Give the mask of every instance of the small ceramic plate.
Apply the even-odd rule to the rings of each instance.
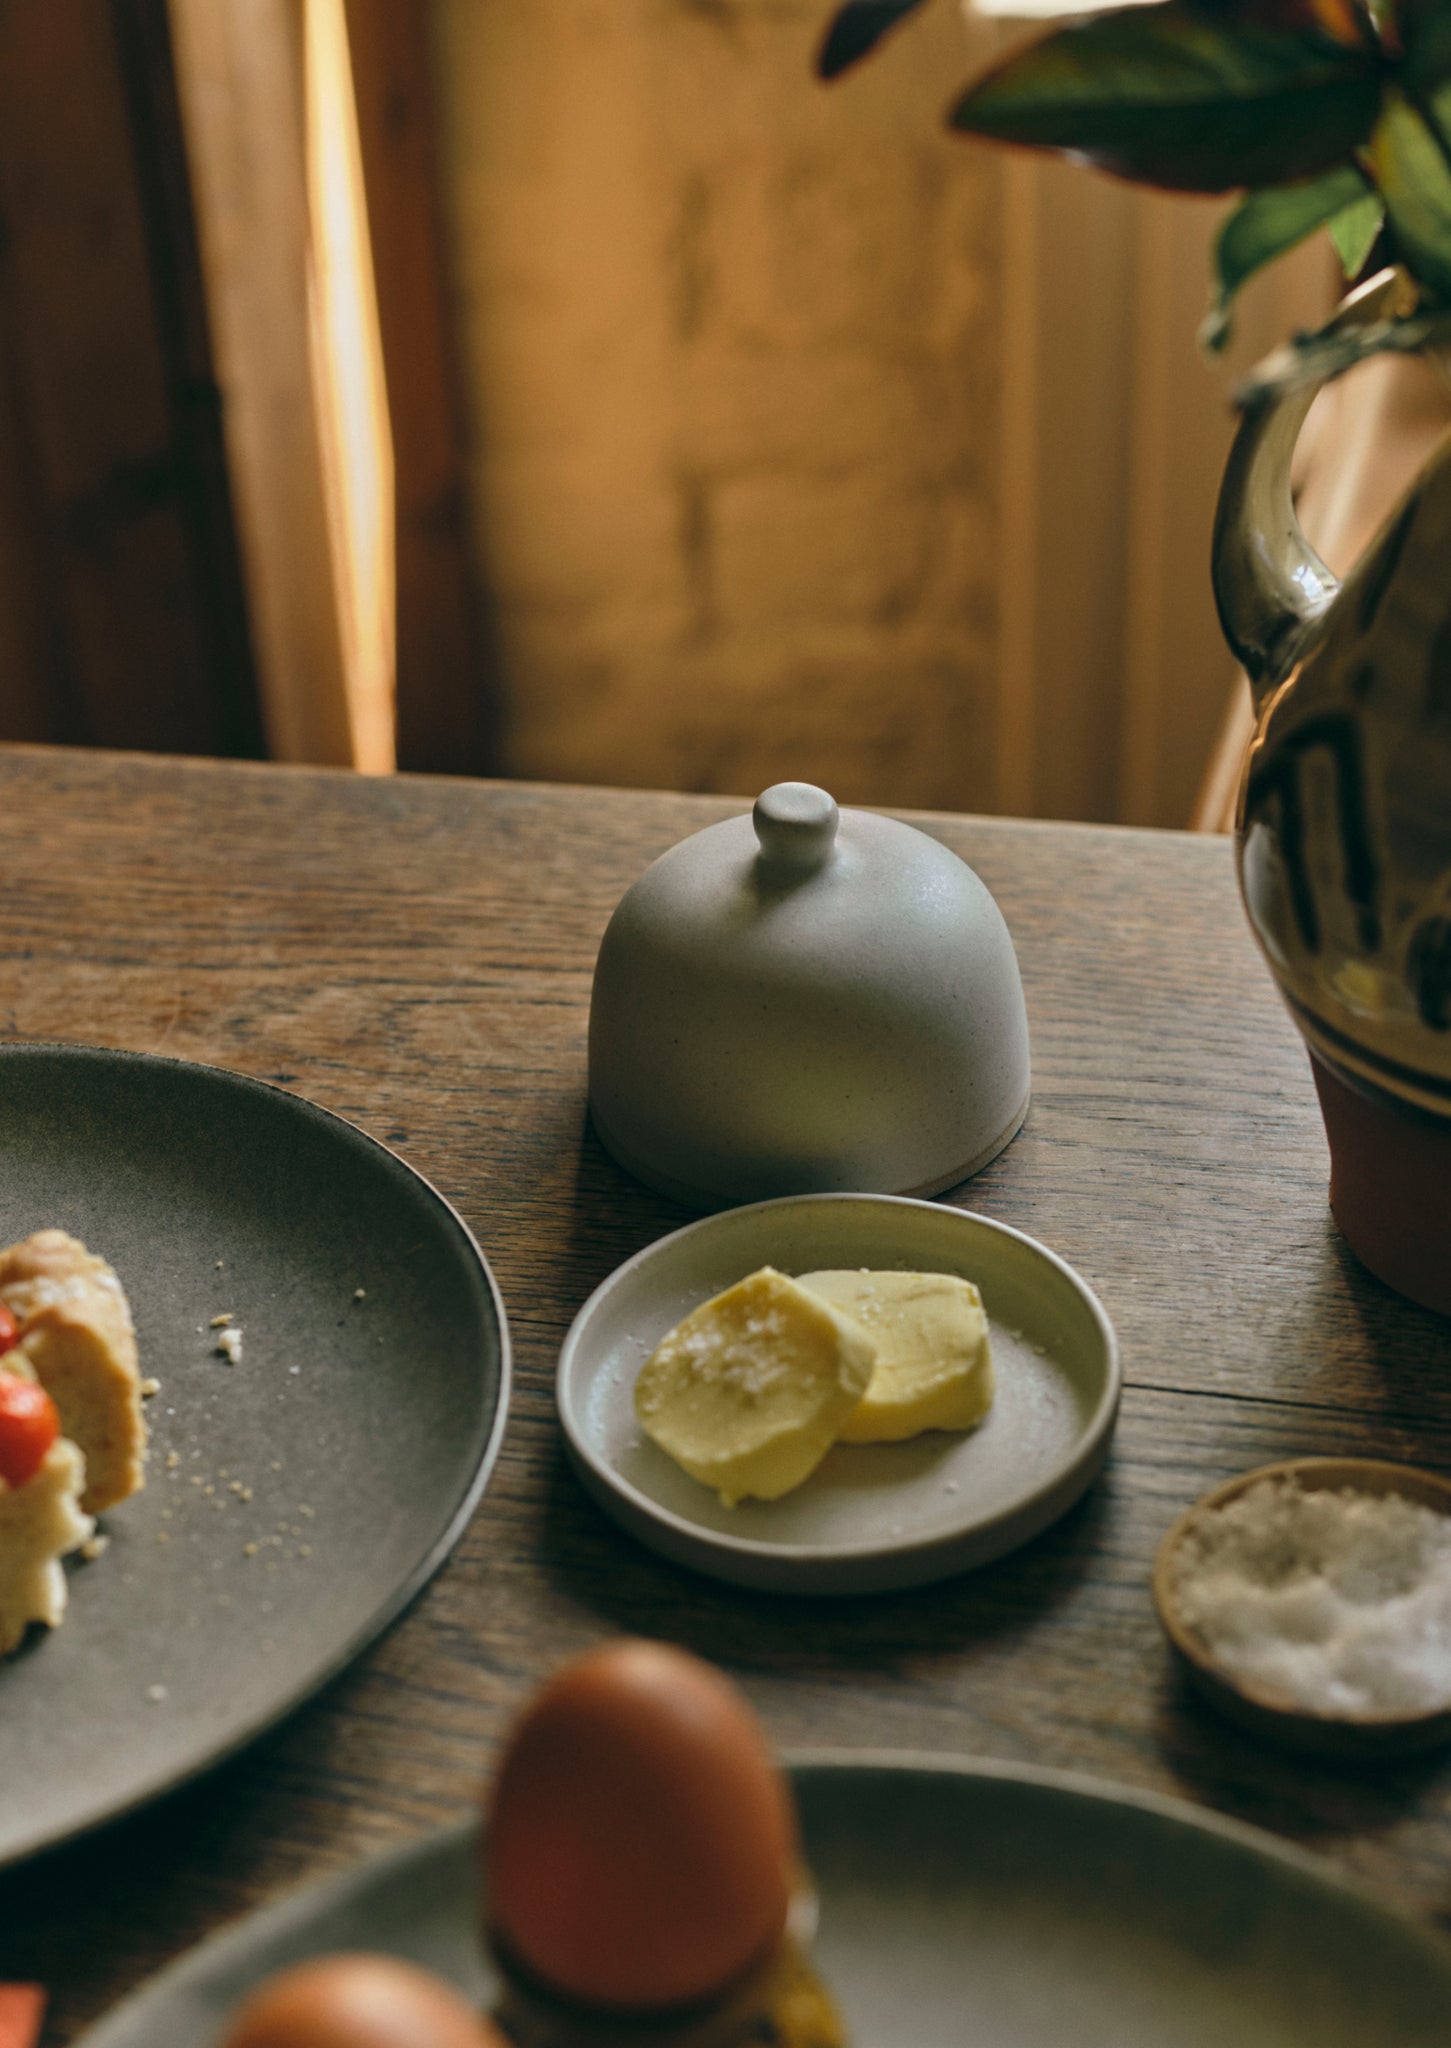
[[[1451,1946],[1431,1928],[1341,1878],[1325,1863],[1257,1831],[1172,1800],[1135,1795],[1061,1774],[978,1762],[849,1756],[806,1760],[793,1770],[805,1856],[821,1900],[815,1956],[842,2009],[855,2048],[1061,2048],[1444,2048],[1451,1997]],[[217,2041],[227,2013],[267,1975],[305,1959],[345,1948],[391,1952],[437,1972],[483,2004],[496,1990],[479,1948],[473,1828],[465,1826],[426,1839],[268,1908],[212,1939],[120,2005],[78,2048],[194,2048]]]
[[[1304,1458],[1270,1464],[1239,1475],[1203,1496],[1174,1523],[1162,1542],[1156,1559],[1153,1586],[1158,1617],[1192,1684],[1212,1705],[1245,1727],[1305,1751],[1346,1760],[1371,1760],[1429,1749],[1451,1741],[1451,1708],[1400,1715],[1331,1716],[1311,1712],[1230,1672],[1216,1660],[1204,1642],[1182,1619],[1175,1593],[1176,1566],[1181,1545],[1205,1515],[1227,1505],[1264,1480],[1292,1480],[1305,1491],[1349,1489],[1375,1497],[1395,1494],[1451,1516],[1451,1482],[1419,1468],[1358,1458]]]
[[[105,1554],[69,1571],[69,1614],[54,1634],[39,1630],[0,1666],[0,1867],[131,1808],[234,1751],[328,1680],[394,1618],[446,1556],[480,1498],[503,1431],[510,1369],[503,1308],[483,1254],[458,1215],[412,1168],[361,1131],[298,1096],[238,1074],[176,1060],[79,1045],[0,1044],[0,1245],[52,1224],[66,1228],[113,1264],[133,1304],[142,1372],[161,1383],[146,1409],[151,1442],[146,1489],[104,1514]],[[239,1360],[217,1356],[212,1318],[230,1312],[243,1333]]]
[[[568,1332],[559,1363],[556,1397],[569,1451],[586,1489],[631,1534],[673,1561],[760,1591],[854,1595],[923,1584],[992,1560],[1037,1534],[1078,1498],[1104,1463],[1121,1390],[1115,1334],[1094,1294],[1064,1262],[1032,1239],[977,1214],[903,1197],[845,1194],[788,1198],[737,1208],[687,1226],[635,1255],[595,1291]],[[643,1436],[634,1415],[633,1388],[640,1368],[661,1337],[693,1308],[766,1263],[790,1275],[830,1267],[953,1272],[977,1283],[989,1318],[997,1393],[984,1424],[966,1434],[934,1432],[897,1445],[835,1446],[805,1484],[776,1502],[746,1501],[730,1510]]]

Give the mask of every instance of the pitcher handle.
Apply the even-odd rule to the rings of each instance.
[[[1304,536],[1292,499],[1291,463],[1298,436],[1326,374],[1316,381],[1293,380],[1280,390],[1270,376],[1260,381],[1244,406],[1222,482],[1214,525],[1212,567],[1215,599],[1226,640],[1248,675],[1256,708],[1298,663],[1339,590],[1339,582]],[[1372,325],[1407,309],[1405,274],[1393,269],[1381,272],[1345,299],[1326,331]]]

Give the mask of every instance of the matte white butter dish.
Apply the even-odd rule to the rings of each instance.
[[[1003,1149],[1023,1123],[1031,1088],[1027,1020],[1018,964],[1006,923],[985,884],[956,854],[925,833],[887,815],[839,808],[824,789],[786,782],[764,792],[751,813],[713,825],[668,849],[625,894],[606,928],[595,971],[589,1037],[589,1102],[597,1135],[627,1172],[692,1207],[706,1209],[796,1193],[847,1191],[932,1195],[971,1177]]]

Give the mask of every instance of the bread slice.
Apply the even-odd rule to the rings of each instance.
[[[56,1627],[64,1616],[67,1594],[66,1577],[59,1559],[90,1539],[95,1524],[78,1506],[85,1480],[85,1461],[74,1443],[62,1437],[52,1444],[41,1466],[22,1487],[9,1487],[0,1479],[0,1657],[17,1647],[32,1621]]]
[[[136,1344],[129,1303],[114,1270],[77,1239],[58,1229],[44,1229],[0,1252],[0,1296],[20,1326],[20,1341],[3,1359],[4,1368],[32,1377],[47,1389],[59,1412],[62,1436],[71,1439],[84,1455],[86,1483],[80,1506],[90,1515],[115,1505],[144,1485],[146,1429],[142,1408]]]

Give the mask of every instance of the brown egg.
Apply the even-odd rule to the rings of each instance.
[[[741,1693],[714,1667],[663,1644],[622,1639],[567,1665],[532,1701],[512,1733],[495,1786],[484,1844],[485,1886],[492,1933],[540,1982],[579,2002],[621,2010],[651,2011],[706,1997],[767,1953],[782,1933],[798,1861],[794,1809],[761,1727]]]
[[[303,1964],[275,1976],[254,1992],[236,2013],[218,2048],[509,2048],[503,2037],[452,1988],[420,1968],[380,1955],[342,1954]]]

